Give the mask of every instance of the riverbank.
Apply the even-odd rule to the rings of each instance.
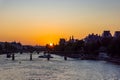
[[[111,58],[106,61],[111,62],[116,64],[119,64],[120,66],[120,59]]]
[[[69,58],[77,59],[86,60],[100,60],[109,62],[114,63],[120,65],[120,59],[116,58],[103,58],[105,57],[101,58],[100,58],[96,55],[82,54],[76,54],[78,53],[74,54],[75,53],[71,54],[66,54],[63,52],[51,52],[51,54],[55,54],[61,56],[65,56]]]

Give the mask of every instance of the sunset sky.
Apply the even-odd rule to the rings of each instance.
[[[76,38],[81,39],[88,35],[90,33],[100,34],[105,30],[110,30],[112,34],[117,30],[120,30],[120,0],[0,0],[0,41],[15,41],[20,42],[24,44],[36,45],[44,45],[48,43],[54,43],[56,44],[58,42],[59,38],[67,38],[67,39],[72,35]]]

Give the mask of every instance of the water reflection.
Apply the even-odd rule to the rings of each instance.
[[[120,75],[119,77],[120,71],[120,65],[115,65],[111,63],[104,61],[81,60],[77,60],[68,58],[68,60],[66,61],[64,61],[64,58],[59,56],[53,55],[55,57],[48,61],[47,60],[47,59],[38,58],[39,55],[38,54],[34,54],[33,57],[33,61],[26,60],[30,58],[29,57],[28,55],[24,54],[21,55],[17,54],[16,57],[16,61],[12,62],[14,61],[10,60],[12,61],[4,59],[4,56],[0,56],[0,60],[2,65],[0,65],[0,80],[120,80]],[[19,64],[19,61],[21,61],[21,64]],[[6,64],[2,64],[4,62]]]

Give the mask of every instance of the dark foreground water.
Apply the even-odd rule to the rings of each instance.
[[[64,61],[63,57],[58,57],[60,56],[52,55],[55,57],[49,61],[47,61],[47,59],[38,58],[39,55],[38,54],[34,54],[33,57],[33,61],[29,61],[29,55],[27,54],[21,54],[23,55],[17,54],[15,59],[16,59],[15,61],[11,61],[11,59],[6,59],[5,57],[7,56],[3,55],[0,55],[0,80],[120,80],[120,65],[116,65],[108,62],[102,61],[94,61],[84,60],[80,60],[70,59],[69,57],[68,61]]]

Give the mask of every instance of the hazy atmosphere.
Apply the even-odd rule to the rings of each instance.
[[[96,33],[101,34],[103,30],[110,30],[112,33],[117,30],[120,30],[120,0],[0,0],[0,40],[3,41],[16,41],[21,42],[24,44],[28,44],[35,45],[37,44],[44,45],[47,43],[51,43],[51,42],[56,44],[61,37],[68,38],[70,37],[68,36],[74,35],[76,39],[77,38],[81,39],[88,35],[90,33]]]

